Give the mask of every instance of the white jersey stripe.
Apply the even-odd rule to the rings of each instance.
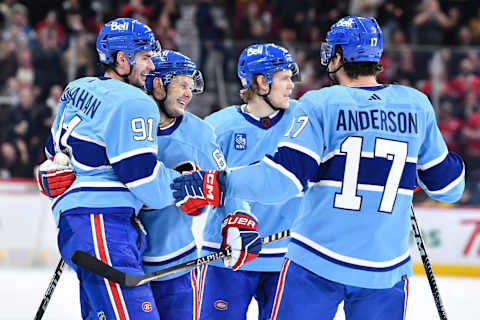
[[[409,251],[393,259],[385,261],[373,261],[361,259],[356,258],[342,255],[326,248],[315,242],[299,234],[292,232],[291,237],[305,244],[321,253],[334,259],[340,261],[355,265],[376,268],[387,268],[395,265],[403,261],[409,257]]]

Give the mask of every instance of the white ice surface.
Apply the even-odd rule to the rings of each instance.
[[[32,320],[50,280],[53,270],[43,269],[21,269],[17,270],[7,269],[0,269],[0,320]],[[449,320],[480,320],[480,279],[464,278],[438,277],[437,281]],[[66,270],[60,279],[43,319],[48,320],[58,320],[62,319],[76,320],[81,319],[76,275],[70,270]],[[410,295],[408,303],[407,320],[417,319],[422,320],[439,319],[435,307],[426,278],[421,276],[413,276],[410,283]],[[255,320],[257,311],[256,305],[252,303],[249,310],[247,320]],[[334,320],[345,319],[341,309]]]

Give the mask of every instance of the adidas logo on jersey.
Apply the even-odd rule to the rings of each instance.
[[[128,30],[129,22],[125,22],[121,24],[115,21],[113,21],[110,26],[111,30],[115,30],[124,31]]]
[[[368,100],[370,101],[377,100],[381,100],[381,99],[378,95],[374,94],[372,94]]]

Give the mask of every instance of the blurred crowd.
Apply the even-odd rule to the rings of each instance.
[[[416,88],[428,95],[436,109],[439,126],[450,149],[462,154],[467,164],[467,189],[462,203],[480,205],[480,7],[477,0],[352,0],[348,1],[326,0],[240,0],[230,1],[200,0],[196,1],[180,0],[39,0],[34,2],[23,0],[0,0],[0,139],[0,178],[33,178],[33,167],[44,160],[43,149],[64,85],[77,77],[98,75],[95,45],[96,35],[105,22],[120,16],[137,18],[150,26],[165,49],[179,50],[192,57],[203,71],[207,86],[206,98],[194,99],[192,111],[202,117],[227,105],[241,103],[238,95],[239,83],[236,77],[236,60],[244,47],[253,43],[274,42],[286,47],[294,56],[301,69],[302,82],[297,85],[294,98],[298,98],[307,91],[330,85],[319,62],[320,46],[326,32],[333,22],[346,15],[375,16],[384,31],[385,49],[382,62],[384,69],[379,78],[379,82],[405,84]]]

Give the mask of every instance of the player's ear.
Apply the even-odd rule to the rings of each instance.
[[[166,95],[166,91],[162,81],[160,77],[155,77],[153,80],[153,88],[156,94],[156,98],[161,100],[165,99]]]
[[[335,67],[339,66],[341,64],[342,58],[341,54],[338,52],[337,51],[332,59],[332,62]]]
[[[255,82],[256,82],[259,94],[266,94],[269,90],[269,86],[265,77],[266,76],[260,75],[259,75],[255,78]]]
[[[124,52],[120,51],[116,52],[116,57],[115,62],[118,67],[123,68],[127,65],[129,64],[129,63],[126,56]]]

